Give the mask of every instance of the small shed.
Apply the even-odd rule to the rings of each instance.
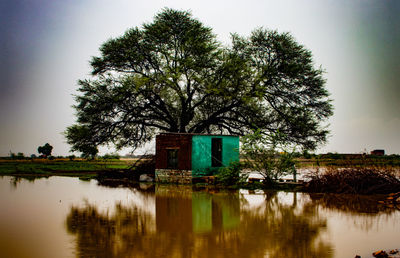
[[[222,167],[227,166],[232,162],[239,161],[239,137],[231,135],[200,134],[178,133],[162,133],[156,136],[156,181],[166,182],[191,183],[192,177],[197,177],[213,175]]]
[[[386,155],[385,154],[385,153],[384,149],[376,149],[372,151],[371,150],[371,155],[382,156]]]

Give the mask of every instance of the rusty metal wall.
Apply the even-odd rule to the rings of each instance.
[[[168,149],[178,149],[178,165],[177,169],[182,170],[191,170],[191,166],[192,162],[191,158],[192,152],[192,135],[188,134],[180,134],[167,133],[161,134],[156,136],[156,169],[168,169],[167,162],[167,153]]]

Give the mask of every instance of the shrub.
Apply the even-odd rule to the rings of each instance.
[[[77,157],[74,155],[69,155],[68,157],[70,161],[72,161]]]
[[[231,162],[229,166],[220,168],[217,175],[216,176],[216,180],[217,184],[225,185],[226,186],[230,186],[237,185],[246,181],[247,177],[247,175],[241,175],[242,164],[239,163],[241,162]]]

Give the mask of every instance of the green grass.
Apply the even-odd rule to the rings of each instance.
[[[100,171],[123,169],[125,169],[129,167],[131,163],[126,161],[114,160],[96,160],[92,161],[80,160],[69,161],[64,159],[60,160],[51,160],[38,159],[34,160],[0,160],[0,175],[60,175],[79,176],[93,174]]]

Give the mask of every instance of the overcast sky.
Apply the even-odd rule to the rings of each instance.
[[[54,146],[53,155],[68,155],[69,147],[65,142],[62,132],[75,121],[72,94],[76,93],[78,79],[90,78],[89,60],[93,56],[98,56],[100,45],[109,38],[121,36],[129,27],[139,27],[145,22],[151,22],[155,14],[165,7],[191,11],[194,17],[213,29],[219,40],[225,44],[230,44],[230,34],[235,32],[244,36],[256,28],[261,27],[292,33],[296,40],[312,51],[316,66],[326,69],[327,88],[333,100],[334,116],[329,120],[331,133],[328,144],[319,148],[318,152],[358,153],[375,149],[384,149],[389,154],[400,152],[400,1],[338,0],[283,0],[271,1],[263,0],[231,1],[205,0],[200,1],[180,0],[139,1],[133,0],[66,0],[62,1],[44,0],[1,0],[0,8],[0,156],[6,156],[11,152],[23,152],[26,156],[37,152],[37,147],[47,142]],[[104,147],[101,153],[110,152]]]

